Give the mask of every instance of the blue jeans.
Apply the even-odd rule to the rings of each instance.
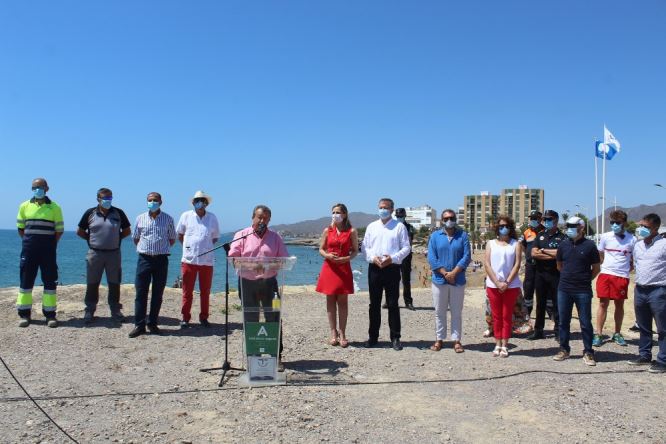
[[[592,293],[569,292],[558,289],[559,330],[560,342],[560,347],[570,353],[570,327],[574,303],[577,308],[585,353],[595,354],[592,348],[593,330],[591,315],[591,311]]]
[[[652,359],[652,320],[655,320],[658,337],[658,344],[659,350],[656,361],[661,364],[666,365],[666,286],[642,286],[636,285],[634,300],[635,316],[640,330],[639,349],[640,356],[647,359]]]
[[[146,315],[147,309],[149,288],[152,280],[152,295],[150,305],[150,312],[147,324],[152,325],[157,325],[159,313],[162,304],[163,292],[167,282],[168,264],[168,255],[151,256],[139,254],[136,273],[135,284],[136,295],[135,300],[135,325],[143,328],[146,324]]]

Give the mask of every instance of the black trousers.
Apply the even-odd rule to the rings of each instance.
[[[370,264],[368,270],[369,294],[370,301],[369,308],[369,328],[368,332],[370,340],[378,340],[381,321],[381,304],[383,293],[386,292],[386,299],[388,307],[390,338],[392,340],[400,338],[401,325],[399,308],[398,304],[400,280],[400,265],[390,265],[384,268],[380,268],[374,264]]]
[[[281,299],[276,276],[270,278],[253,280],[241,278],[239,282],[239,296],[243,305],[245,320],[249,322],[259,322],[260,308],[263,306],[265,318],[267,322],[281,322],[280,316],[280,312],[272,312],[272,300],[276,292]],[[282,327],[280,324],[279,355],[281,359],[283,348],[283,340]],[[254,308],[258,309],[255,311],[251,310]],[[251,311],[244,311],[249,308]]]
[[[158,319],[163,299],[163,292],[167,282],[168,266],[168,254],[152,256],[142,254],[138,255],[135,283],[136,296],[135,297],[135,326],[140,327],[147,325],[158,325]],[[146,320],[149,290],[151,286],[152,281],[152,291],[150,303],[150,311]]]
[[[413,304],[413,299],[411,295],[411,279],[412,257],[412,253],[410,253],[403,261],[400,266],[402,284],[403,286],[403,297],[405,305]]]
[[[557,299],[557,292],[559,281],[559,272],[555,271],[537,271],[535,279],[536,302],[536,311],[535,330],[544,330],[546,310],[549,302],[552,304],[552,317],[555,325],[554,328],[557,335],[558,333],[559,319]]]
[[[54,236],[53,239],[49,239],[41,242],[36,242],[29,244],[24,242],[22,248],[19,265],[20,273],[20,288],[23,290],[28,290],[32,291],[37,275],[38,271],[41,271],[41,278],[44,290],[55,292],[56,290],[58,278],[58,269],[56,261],[56,245]],[[18,309],[19,316],[23,318],[30,318],[31,314],[31,308]],[[56,311],[48,311],[43,309],[44,316],[48,319],[56,317]]]
[[[527,311],[528,316],[531,316],[533,308],[534,302],[534,298],[536,275],[536,265],[526,261],[525,270],[525,275],[523,285],[524,304]]]

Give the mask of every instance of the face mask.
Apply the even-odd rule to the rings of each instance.
[[[378,211],[378,213],[379,217],[383,220],[387,219],[391,216],[391,212],[389,209],[381,208]]]
[[[499,235],[501,236],[505,236],[509,234],[509,229],[506,227],[501,227],[499,230]]]
[[[554,226],[554,221],[550,220],[551,221],[548,220],[544,221],[544,227],[548,230],[553,228]]]
[[[404,217],[401,217],[397,218],[398,221],[404,223],[406,219]]]
[[[158,202],[152,201],[147,203],[147,206],[150,212],[156,212],[160,207],[160,203]]]
[[[535,220],[530,220],[529,223],[529,227],[533,228],[537,228],[539,225],[539,221]]]
[[[194,206],[195,210],[198,210],[204,208],[206,204],[203,202],[195,202],[193,206]]]
[[[334,223],[341,223],[343,220],[343,215],[341,214],[337,214],[337,213],[332,215],[332,219]]]
[[[648,228],[642,226],[637,228],[636,233],[640,238],[645,238],[649,237],[651,232],[650,231]]]
[[[33,190],[33,194],[36,199],[42,199],[45,197],[45,193],[46,193],[44,188],[38,187],[40,188],[36,188]]]
[[[621,233],[623,228],[622,225],[616,224],[612,224],[611,227],[612,231],[616,234],[620,234]]]
[[[100,206],[105,209],[110,209],[112,205],[112,200],[110,199],[104,199],[100,200]]]
[[[576,238],[578,234],[578,232],[577,228],[567,228],[566,233],[567,236],[572,239]]]
[[[456,226],[456,222],[454,221],[448,220],[450,221],[445,221],[444,224],[445,228],[449,228],[450,229]]]

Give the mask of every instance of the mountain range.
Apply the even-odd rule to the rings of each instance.
[[[291,237],[316,237],[320,236],[324,228],[331,223],[331,217],[327,216],[316,219],[303,221],[295,223],[289,224],[270,225],[271,230],[279,232],[282,236]],[[369,223],[378,219],[378,215],[359,212],[353,212],[349,214],[349,219],[352,225],[357,228],[365,228]]]
[[[645,214],[654,213],[659,215],[662,220],[662,226],[666,224],[666,202],[654,205],[642,205],[634,207],[624,207],[618,206],[617,209],[627,212],[629,222],[630,221],[639,222]],[[616,207],[611,207],[605,210],[605,229],[601,230],[603,232],[610,230],[609,219],[610,219],[609,215]],[[596,219],[590,219],[590,227],[595,227]]]

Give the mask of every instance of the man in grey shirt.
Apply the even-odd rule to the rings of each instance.
[[[121,209],[112,206],[113,195],[111,190],[107,188],[100,188],[97,192],[98,206],[86,210],[81,219],[78,226],[77,235],[88,242],[89,250],[86,257],[87,269],[87,285],[85,297],[85,307],[84,322],[88,324],[92,323],[99,298],[99,286],[104,272],[106,272],[108,287],[108,302],[111,313],[111,317],[117,321],[122,322],[123,318],[120,301],[121,265],[121,254],[120,250],[121,240],[131,233],[129,220]]]

